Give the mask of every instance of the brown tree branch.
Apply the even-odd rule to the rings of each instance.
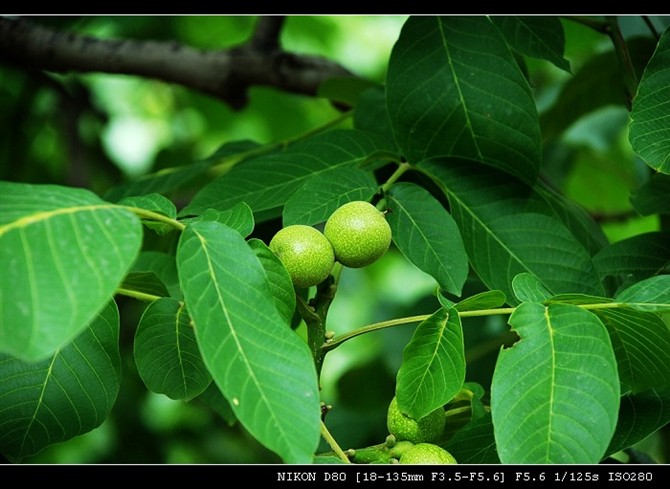
[[[22,66],[55,72],[99,72],[132,75],[158,79],[170,83],[176,83],[221,99],[236,110],[246,105],[248,88],[255,85],[274,87],[282,91],[313,96],[323,81],[331,77],[352,76],[351,72],[333,61],[320,57],[285,52],[279,48],[279,35],[283,21],[282,17],[260,18],[255,34],[247,44],[226,50],[208,51],[196,49],[174,42],[126,40],[107,40],[56,31],[21,19],[0,18],[0,59]]]

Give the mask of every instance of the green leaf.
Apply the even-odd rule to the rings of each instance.
[[[3,222],[0,228],[0,269],[4,272],[0,286],[0,325],[1,351],[27,361],[38,361],[52,355],[59,348],[72,341],[110,300],[137,256],[142,240],[142,226],[136,216],[124,208],[106,203],[89,191],[49,185],[41,186],[0,182],[0,215]]]
[[[657,231],[639,234],[613,243],[604,248],[593,257],[593,261],[601,277],[613,276],[617,278],[624,284],[631,282],[635,283],[658,274],[670,271],[670,232]]]
[[[617,294],[615,298],[618,302],[625,303],[630,307],[638,310],[652,312],[666,312],[670,311],[670,275],[660,275],[645,279],[631,286]]]
[[[499,464],[500,460],[497,453],[496,442],[494,435],[494,430],[491,413],[485,413],[483,416],[472,420],[470,423],[460,430],[443,446],[448,451],[455,457],[459,464]]]
[[[358,200],[369,201],[375,193],[380,189],[373,173],[359,169],[347,167],[317,174],[307,180],[287,201],[283,210],[283,227],[296,224],[313,225],[324,222],[336,209],[345,203]]]
[[[670,108],[667,103],[670,98],[670,28],[667,28],[659,41],[655,52],[648,64],[640,81],[637,93],[633,101],[629,139],[634,151],[641,156],[650,167],[664,174],[670,174]]]
[[[391,125],[386,100],[386,93],[383,86],[379,86],[368,89],[361,94],[354,110],[354,128],[378,134],[387,141],[388,149],[397,150]]]
[[[207,209],[199,215],[194,217],[190,217],[182,219],[183,223],[206,221],[216,221],[237,230],[244,237],[251,234],[255,226],[254,216],[250,207],[244,202],[240,202],[225,210]]]
[[[410,183],[401,182],[393,185],[390,189],[387,196],[390,211],[387,215],[387,220],[392,229],[393,241],[408,260],[420,269],[433,277],[442,289],[456,295],[460,295],[469,271],[468,259],[458,227],[449,213],[428,191],[417,185]]]
[[[623,308],[593,310],[608,329],[616,357],[620,379],[625,389],[640,392],[648,389],[670,384],[670,330],[667,326],[657,315],[637,310]]]
[[[134,356],[138,372],[148,389],[176,400],[190,400],[202,393],[213,380],[200,355],[193,328],[188,315],[183,305],[171,298],[162,298],[155,301],[147,307],[141,318],[135,334],[134,345]]]
[[[275,306],[266,273],[256,255],[238,232],[215,221],[190,223],[183,232],[177,250],[177,265],[187,308],[195,326],[196,339],[205,363],[219,388],[230,403],[239,422],[262,444],[279,455],[287,463],[309,463],[319,443],[320,412],[317,377],[311,353],[303,340],[292,331]]]
[[[174,203],[162,195],[155,193],[144,195],[127,197],[118,202],[118,205],[137,208],[160,214],[172,219],[176,219],[177,211]],[[142,223],[147,227],[155,231],[160,235],[168,234],[176,229],[174,227],[166,223],[149,219],[142,219]]]
[[[177,211],[174,203],[162,195],[157,193],[152,193],[147,195],[126,197],[117,203],[120,205],[131,207],[135,207],[161,214],[175,220],[177,215]]]
[[[459,228],[472,266],[484,283],[492,290],[501,290],[511,302],[515,298],[511,285],[514,276],[526,272],[535,274],[552,293],[575,292],[597,295],[604,295],[603,287],[589,254],[580,240],[575,237],[539,194],[519,181],[498,171],[469,168],[465,162],[451,160],[448,166],[437,161],[424,161],[417,168],[432,179],[445,193],[449,199],[451,213]]]
[[[116,400],[119,390],[121,378],[121,362],[119,352],[119,314],[115,303],[111,300],[72,342],[57,350],[51,357],[35,362],[27,362],[0,352],[0,452],[11,461],[20,462],[23,458],[34,455],[49,445],[65,441],[90,431],[102,424],[109,414]]]
[[[130,271],[126,276],[121,284],[120,283],[119,289],[127,290],[153,296],[164,297],[169,296],[169,292],[163,283],[154,272],[134,272]]]
[[[196,194],[189,205],[181,211],[180,215],[199,214],[210,208],[221,210],[226,209],[240,202],[246,202],[252,209],[254,214],[279,207],[285,204],[289,197],[312,176],[336,168],[355,167],[361,164],[378,149],[384,149],[385,143],[378,135],[358,130],[337,130],[328,131],[303,140],[280,152],[254,158],[237,165],[229,172],[207,184]]]
[[[550,140],[560,138],[568,128],[580,118],[600,108],[612,105],[619,106],[626,106],[626,91],[620,62],[614,49],[600,54],[595,55],[587,59],[572,78],[568,79],[552,106],[540,115],[540,119],[544,140]],[[627,45],[634,67],[644,69],[654,49],[654,42],[648,37],[642,38],[633,38],[627,41]]]
[[[408,18],[392,51],[387,74],[387,103],[395,138],[408,161],[415,163],[436,156],[453,156],[487,163],[510,173],[527,182],[535,182],[541,159],[541,138],[535,102],[527,82],[500,32],[487,17],[465,16],[441,17],[427,16]]]
[[[228,426],[234,426],[237,422],[237,420],[230,404],[223,395],[218,387],[214,382],[210,382],[209,386],[205,390],[197,399],[215,412],[225,421]]]
[[[532,17],[504,16],[491,16],[490,18],[494,25],[499,28],[509,45],[523,55],[546,60],[563,70],[570,72],[570,62],[564,58],[565,38],[561,20],[557,17],[540,16]]]
[[[616,363],[607,330],[595,315],[576,306],[553,303],[547,307],[536,303],[524,303],[519,306],[510,318],[510,323],[521,339],[513,347],[500,351],[491,386],[491,408],[499,456],[503,464],[597,464],[604,455],[616,425],[620,391]]]
[[[321,83],[317,90],[317,96],[325,98],[337,104],[342,104],[349,107],[353,107],[356,105],[361,93],[370,88],[376,86],[375,82],[362,78],[350,76],[348,77],[336,77],[330,78]]]
[[[179,300],[183,299],[179,282],[175,259],[174,255],[158,251],[142,251],[133,265],[131,273],[151,273],[157,276],[161,282],[167,289],[171,297]]]
[[[490,290],[470,296],[454,305],[455,308],[460,312],[496,308],[503,306],[506,301],[506,296],[502,291],[496,290]]]
[[[213,155],[203,160],[189,163],[184,165],[162,169],[154,173],[144,175],[129,183],[114,187],[105,194],[105,199],[113,202],[117,202],[125,197],[152,194],[152,193],[165,194],[188,184],[209,170],[213,165],[225,163],[233,165],[254,154],[261,147],[257,142],[245,140],[226,143],[216,150]]]
[[[616,429],[606,453],[612,454],[629,447],[633,446],[670,422],[670,386],[666,385],[660,388],[638,393],[622,396],[618,422]]]
[[[280,260],[269,248],[265,243],[258,239],[250,239],[248,243],[260,261],[265,272],[267,281],[271,289],[273,300],[278,311],[286,323],[290,323],[294,315],[296,308],[296,293],[290,275]]]
[[[460,319],[456,310],[440,308],[437,312],[418,325],[411,340],[404,349],[402,363],[397,375],[396,394],[401,411],[416,419],[420,419],[452,399],[462,387],[465,377],[465,364],[463,334]]]
[[[639,213],[646,216],[654,214],[670,214],[670,176],[659,173],[655,173],[647,183],[643,185],[631,194],[631,203]]]
[[[515,276],[512,282],[512,287],[517,298],[521,302],[543,302],[550,298],[552,294],[536,276],[530,273],[522,273]]]

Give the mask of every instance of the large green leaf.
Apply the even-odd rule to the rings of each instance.
[[[521,54],[549,61],[562,70],[570,72],[570,62],[564,58],[565,38],[562,24],[559,17],[545,16],[524,17],[514,16],[490,16],[491,20],[501,31],[509,45]]]
[[[631,203],[638,212],[643,215],[662,214],[670,214],[670,176],[660,173],[656,173],[649,181],[632,193],[630,199]]]
[[[387,74],[387,103],[396,141],[409,161],[415,163],[434,156],[455,156],[487,163],[510,173],[527,182],[535,182],[541,159],[541,140],[536,106],[527,82],[500,32],[487,17],[454,16],[450,17],[409,17],[392,51]]]
[[[624,107],[626,103],[626,92],[621,65],[614,50],[610,50],[590,57],[586,60],[573,77],[567,80],[553,104],[539,116],[544,140],[559,139],[566,129],[582,117],[601,108],[612,105]],[[654,42],[648,37],[640,37],[627,40],[627,46],[633,66],[637,70],[643,70],[654,50]]]
[[[265,270],[257,256],[237,231],[215,221],[190,223],[183,232],[177,250],[177,265],[188,311],[194,323],[197,342],[205,363],[219,388],[230,403],[238,419],[258,441],[279,455],[288,463],[309,463],[319,443],[320,411],[316,371],[308,346],[290,327],[275,306]]]
[[[491,413],[487,413],[481,417],[474,419],[462,429],[455,434],[444,446],[456,459],[459,464],[499,464],[500,460],[497,451]]]
[[[397,375],[396,394],[398,405],[402,412],[415,419],[420,419],[450,401],[461,388],[465,379],[465,363],[463,335],[460,319],[456,310],[442,308],[418,325],[411,340],[404,349],[402,363]]]
[[[113,202],[117,202],[125,197],[144,195],[155,193],[163,194],[188,184],[207,171],[214,165],[224,163],[233,165],[249,157],[262,149],[258,143],[246,140],[229,142],[217,149],[213,155],[203,160],[193,162],[180,166],[165,168],[153,173],[141,176],[131,182],[114,187],[105,194],[105,199]]]
[[[670,174],[670,105],[668,101],[670,97],[670,28],[667,28],[659,41],[655,52],[648,64],[640,81],[631,112],[631,120],[629,139],[634,151],[640,155],[650,167],[664,174]]]
[[[41,186],[0,182],[0,265],[3,275],[0,285],[0,351],[28,361],[37,361],[52,355],[59,347],[73,340],[112,297],[137,256],[142,240],[142,228],[139,219],[127,209],[104,202],[89,191],[49,185]]]
[[[616,362],[607,330],[595,315],[575,305],[553,304],[546,307],[537,303],[522,303],[508,320],[521,339],[513,347],[500,351],[491,386],[491,408],[498,451],[502,463],[564,463],[589,464],[598,463],[605,454],[616,425],[620,393]]]
[[[614,298],[619,302],[625,303],[631,307],[642,311],[659,312],[670,312],[670,275],[659,275],[647,278],[633,285],[618,293]]]
[[[623,449],[631,447],[670,422],[670,386],[666,385],[660,388],[622,396],[619,417],[616,430],[606,453],[613,454]]]
[[[670,271],[670,232],[656,231],[636,235],[613,243],[604,248],[593,257],[594,264],[602,277],[613,276],[620,280],[622,284],[633,283],[666,271]]]
[[[422,162],[419,168],[441,187],[449,198],[451,213],[459,227],[472,266],[479,276],[490,289],[501,290],[511,302],[515,297],[511,286],[513,278],[520,273],[533,273],[551,293],[576,292],[595,295],[603,295],[603,288],[590,256],[583,243],[563,222],[551,206],[546,203],[542,194],[537,193],[517,180],[493,169],[473,171],[462,162],[451,160],[448,165],[438,161]]]
[[[469,262],[458,227],[449,213],[429,192],[416,184],[401,182],[392,186],[387,194],[389,211],[387,218],[392,230],[393,240],[399,249],[407,259],[420,269],[435,278],[441,289],[458,296],[460,295],[469,271]]]
[[[111,300],[86,328],[70,343],[57,350],[51,357],[37,362],[26,362],[0,352],[0,452],[11,461],[20,462],[23,458],[34,455],[49,445],[67,440],[92,430],[97,427],[105,420],[114,404],[119,390],[121,375],[121,364],[119,352],[119,314],[115,303]]]
[[[307,180],[287,201],[282,212],[284,226],[299,224],[310,226],[324,222],[337,208],[348,202],[358,200],[368,201],[380,188],[372,172],[365,171],[358,168],[348,167],[317,174]]]
[[[186,208],[181,211],[181,215],[199,214],[210,208],[224,210],[240,202],[245,202],[257,213],[284,205],[293,192],[306,182],[311,176],[337,168],[358,166],[377,151],[387,145],[381,137],[369,132],[357,130],[338,130],[321,133],[290,146],[284,151],[254,158],[237,165],[229,172],[214,180],[199,191]]]
[[[212,379],[200,355],[193,328],[184,306],[174,299],[162,298],[150,304],[143,313],[135,334],[134,347],[134,356],[139,374],[148,388],[154,392],[163,394],[172,399],[189,400],[202,393],[207,387]]]
[[[670,330],[657,315],[632,309],[620,308],[594,310],[608,329],[617,360],[619,376],[625,389],[635,392],[640,392],[648,389],[670,384]]]

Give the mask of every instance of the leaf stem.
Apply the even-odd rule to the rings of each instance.
[[[417,315],[383,321],[367,325],[343,334],[327,341],[321,345],[321,349],[324,353],[334,349],[343,343],[353,338],[363,334],[396,326],[421,322],[432,316],[430,315]],[[460,318],[473,317],[477,317],[502,314],[512,314],[516,309],[516,307],[508,307],[506,308],[501,308],[461,311],[458,312]],[[577,304],[577,306],[588,310],[626,307],[625,303],[609,302],[607,303]]]
[[[116,289],[116,294],[122,295],[144,301],[152,302],[161,298],[162,297],[151,294],[141,292],[129,289],[121,288]]]
[[[629,112],[632,107],[632,101],[637,91],[638,81],[633,65],[628,48],[622,33],[619,27],[618,21],[616,16],[607,16],[608,29],[607,33],[612,41],[623,71],[623,75],[627,98],[626,99]]]
[[[328,444],[341,460],[345,463],[349,464],[351,462],[347,456],[343,451],[334,438],[330,433],[328,429],[323,421],[321,421],[321,435]]]
[[[139,217],[144,219],[161,222],[165,223],[173,227],[179,231],[183,231],[185,227],[183,223],[159,213],[136,207],[126,206],[120,206],[124,207],[135,214]]]
[[[403,162],[398,165],[398,167],[395,171],[386,181],[381,187],[383,192],[387,192],[390,187],[407,171],[412,167],[408,162]]]

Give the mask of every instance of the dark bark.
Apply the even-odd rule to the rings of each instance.
[[[256,32],[246,44],[227,50],[200,50],[174,42],[101,39],[58,31],[35,24],[22,18],[14,19],[0,17],[0,59],[23,67],[61,73],[74,72],[99,72],[140,76],[182,85],[220,99],[236,110],[246,105],[248,88],[255,85],[274,87],[282,91],[313,96],[322,82],[332,77],[353,76],[348,70],[333,61],[320,57],[285,52],[280,47],[279,38],[284,17],[260,17]]]

